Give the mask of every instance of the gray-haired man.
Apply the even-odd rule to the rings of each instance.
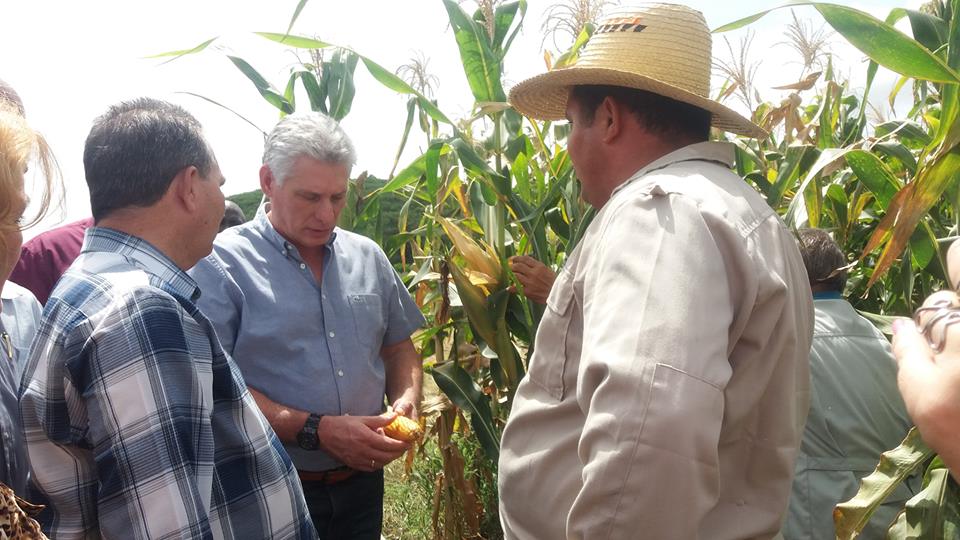
[[[383,413],[385,394],[394,409],[415,418],[422,380],[421,362],[409,336],[425,321],[381,249],[372,240],[336,227],[338,216],[345,204],[349,171],[355,159],[353,147],[345,133],[332,119],[318,113],[291,115],[281,120],[267,138],[260,176],[262,189],[272,202],[267,212],[218,236],[213,254],[191,271],[203,290],[201,309],[213,319],[224,347],[232,354],[258,402],[298,468],[313,521],[322,538],[379,538],[382,514],[383,466],[403,454],[410,445],[384,435],[380,429],[394,417]]]

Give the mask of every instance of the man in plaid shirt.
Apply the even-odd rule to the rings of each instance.
[[[160,101],[141,99],[116,105],[96,121],[85,144],[84,162],[96,226],[87,231],[81,254],[53,290],[29,358],[21,389],[21,408],[32,469],[33,498],[48,505],[40,519],[46,534],[56,538],[315,538],[296,473],[279,440],[255,404],[232,360],[226,356],[208,319],[195,306],[201,291],[185,271],[210,252],[224,210],[223,177],[197,121],[182,108]]]

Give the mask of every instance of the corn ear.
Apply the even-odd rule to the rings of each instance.
[[[463,257],[467,264],[467,268],[471,273],[484,275],[486,283],[501,283],[503,276],[503,270],[499,258],[494,250],[483,242],[478,242],[470,237],[452,222],[439,216],[437,220],[441,225],[445,232],[452,242],[456,251]]]
[[[398,414],[391,423],[384,427],[384,433],[391,438],[407,442],[413,442],[419,440],[423,434],[423,430],[419,423],[409,418]]]

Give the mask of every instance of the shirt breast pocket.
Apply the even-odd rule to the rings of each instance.
[[[531,359],[527,376],[557,400],[562,400],[565,394],[564,374],[567,362],[567,337],[573,315],[574,287],[572,276],[564,269],[558,276],[547,299],[547,308],[542,318],[537,332],[534,355]]]
[[[381,296],[374,294],[354,294],[349,296],[351,309],[356,331],[357,341],[365,348],[379,350],[382,345],[382,341],[385,329],[384,317]]]

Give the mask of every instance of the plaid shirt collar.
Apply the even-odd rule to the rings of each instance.
[[[196,282],[167,256],[147,241],[141,238],[114,229],[103,227],[92,227],[86,230],[81,253],[106,252],[117,253],[125,257],[138,267],[155,277],[179,295],[190,300],[195,303],[200,295],[200,290]]]

